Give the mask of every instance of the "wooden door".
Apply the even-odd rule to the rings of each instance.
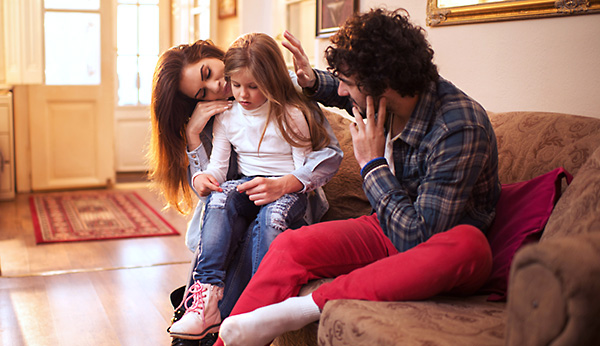
[[[114,84],[115,65],[114,61],[113,14],[112,0],[101,0],[98,8],[84,11],[76,17],[80,20],[88,15],[91,19],[87,29],[99,31],[99,47],[83,53],[84,58],[89,56],[90,61],[96,61],[100,69],[90,68],[89,74],[99,73],[98,81],[84,85],[49,83],[49,68],[49,44],[60,45],[64,39],[50,36],[45,28],[46,84],[29,86],[28,91],[30,126],[31,163],[31,186],[33,191],[105,186],[115,181],[113,137],[114,106],[115,100]],[[44,18],[48,27],[48,10],[46,9]],[[71,58],[66,51],[61,58],[67,59]],[[78,46],[76,42],[67,42],[63,44]],[[65,74],[73,72],[77,80],[75,68]],[[67,15],[74,12],[64,11]],[[97,22],[98,28],[92,28]]]

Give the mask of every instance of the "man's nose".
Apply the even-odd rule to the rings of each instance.
[[[339,83],[338,87],[337,92],[339,96],[347,96],[349,95],[346,89],[343,84],[344,83]]]

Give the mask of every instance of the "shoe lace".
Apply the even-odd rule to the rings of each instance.
[[[197,281],[189,288],[187,296],[183,303],[186,307],[191,299],[191,303],[186,310],[185,314],[192,312],[199,312],[204,322],[204,316],[203,312],[205,308],[205,302],[208,291],[206,286]]]

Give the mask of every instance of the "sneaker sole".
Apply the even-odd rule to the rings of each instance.
[[[207,334],[212,333],[217,333],[219,330],[220,323],[209,326],[204,331],[199,334],[179,333],[174,333],[170,332],[170,336],[173,337],[184,339],[193,340],[199,340],[204,338]]]

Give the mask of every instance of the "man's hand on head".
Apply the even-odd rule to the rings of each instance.
[[[350,124],[350,131],[352,138],[354,149],[354,153],[357,161],[361,168],[365,166],[370,160],[384,156],[385,148],[385,134],[384,127],[387,115],[386,110],[386,99],[382,97],[379,101],[378,117],[375,117],[374,102],[372,96],[367,96],[366,101],[366,123],[356,106],[353,109],[356,121]]]

